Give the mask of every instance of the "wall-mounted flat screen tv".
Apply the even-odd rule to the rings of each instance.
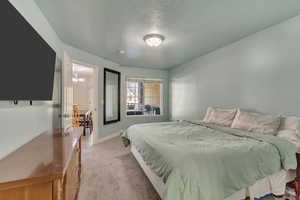
[[[0,32],[1,40],[0,47],[1,51],[0,56],[0,100],[52,100],[55,67],[56,53],[18,11],[12,4],[5,0],[3,0],[0,7],[1,17],[4,22],[2,25]]]

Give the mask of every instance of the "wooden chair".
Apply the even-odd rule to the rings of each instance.
[[[72,123],[73,127],[79,127],[80,125],[80,114],[79,110],[78,105],[73,105],[73,112]]]
[[[89,129],[89,133],[91,134],[93,130],[93,126],[92,111],[88,111],[88,112],[80,114],[80,118],[79,122],[80,126],[83,126],[84,127],[83,132],[84,137],[86,134],[87,129]]]

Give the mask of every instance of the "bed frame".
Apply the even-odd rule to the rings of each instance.
[[[147,165],[141,156],[133,145],[131,145],[131,151],[135,158],[146,175],[159,195],[161,199],[162,199],[164,191],[166,190],[166,186],[165,186],[160,178],[155,174],[152,171]]]

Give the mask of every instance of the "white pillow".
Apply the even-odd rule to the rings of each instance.
[[[300,142],[300,137],[296,131],[294,130],[281,130],[280,132],[279,130],[277,136],[281,138],[283,138],[289,141],[293,141]]]
[[[296,130],[289,130],[288,129],[279,131],[278,132],[277,136],[286,140],[294,144],[295,144],[296,147],[298,152],[300,152],[300,137]]]
[[[276,135],[274,134],[276,134],[280,124],[280,117],[278,117],[270,115],[264,115],[257,113],[241,111],[239,108],[233,122],[230,128],[234,128],[248,131],[253,132]]]
[[[283,116],[281,119],[280,130],[296,130],[299,134],[300,132],[300,117],[288,116]]]
[[[237,109],[226,109],[216,108],[208,107],[206,115],[203,121],[208,123],[212,123],[217,124],[223,126],[230,127],[232,123],[236,113]]]
[[[206,122],[208,121],[210,114],[212,110],[212,107],[208,107],[204,118],[203,121]]]

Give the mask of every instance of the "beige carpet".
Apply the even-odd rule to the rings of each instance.
[[[103,143],[89,147],[83,140],[83,147],[82,162],[83,166],[81,187],[78,196],[78,200],[160,200],[158,195],[138,164],[134,157],[130,154],[129,148],[124,148],[119,137]],[[273,200],[271,197],[267,200]]]
[[[128,147],[125,149],[122,144],[120,138],[116,138],[103,143],[89,147],[83,141],[82,168],[82,180],[78,196],[78,200],[160,200],[158,195],[139,166],[135,159],[131,154]]]

